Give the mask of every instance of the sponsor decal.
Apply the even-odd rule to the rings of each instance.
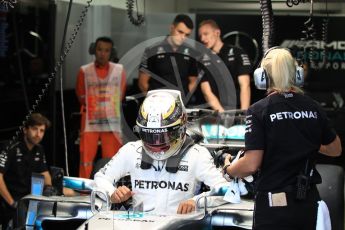
[[[127,218],[125,219],[132,218],[141,218],[145,215],[142,213],[133,213],[131,214],[128,213],[124,214],[120,214],[114,215],[114,218]]]
[[[242,62],[243,65],[251,65],[250,59],[249,58],[247,54],[241,54]]]
[[[285,93],[283,94],[285,98],[292,98],[293,97],[293,93]]]
[[[135,168],[139,169],[141,165],[140,162],[138,162],[135,164]]]
[[[246,119],[245,124],[246,122],[245,133],[249,133],[252,132],[252,127],[251,129],[252,125],[252,121],[251,118],[252,120],[252,115],[247,115],[245,121]]]
[[[0,155],[0,167],[5,167],[6,162],[7,160],[7,156],[5,152],[2,152]]]
[[[144,214],[142,213],[134,213],[132,214],[122,214],[114,215],[114,217],[113,219],[108,217],[99,217],[98,220],[104,220],[108,221],[112,220],[117,221],[136,222],[151,223],[155,222],[154,220],[144,219],[140,219],[144,217]]]
[[[184,183],[172,181],[153,181],[139,180],[135,180],[134,188],[145,189],[163,189],[178,190],[183,191],[185,192],[189,190],[189,183]]]
[[[2,152],[0,155],[0,159],[6,160],[8,157],[7,158],[7,153],[6,152]]]
[[[154,129],[146,128],[142,128],[141,131],[147,133],[151,133],[155,134],[164,133],[168,132],[167,128]]]
[[[158,46],[157,53],[155,54],[159,54],[166,53],[166,52],[162,46],[160,46],[159,48]],[[163,54],[163,56],[164,56],[164,55]]]
[[[183,171],[188,172],[188,165],[179,165],[178,168],[179,171]]]
[[[313,69],[318,69],[341,70],[345,70],[345,41],[330,41],[328,44],[323,41],[317,40],[310,40],[306,41],[298,40],[284,40],[281,44],[282,47],[291,48],[297,47],[301,49],[294,54],[297,59],[304,60],[309,59],[312,61],[310,67]]]
[[[121,218],[117,219],[117,218],[112,219],[115,221],[119,221],[134,222],[139,222],[148,223],[152,223],[156,222],[154,220],[142,219],[131,219],[131,217],[127,218],[119,219]]]
[[[228,53],[228,56],[233,56],[234,55],[233,48],[231,48]]]
[[[298,120],[299,119],[317,119],[317,112],[309,111],[298,111],[294,112],[280,112],[272,114],[270,114],[271,123],[277,120],[294,119]]]
[[[185,48],[183,52],[183,54],[188,55],[190,55],[189,48]]]
[[[202,61],[211,61],[211,58],[206,54],[204,54],[202,58]]]
[[[99,170],[99,172],[100,172],[105,175],[106,173],[106,172],[114,160],[114,159],[118,157],[118,155],[122,152],[119,152],[113,156],[110,160],[110,161],[107,162],[104,167]]]
[[[332,41],[328,43],[323,42],[325,41],[315,40],[309,40],[305,41],[299,40],[284,40],[281,44],[282,47],[292,48],[296,46],[302,48],[302,47],[309,48],[313,47],[318,49],[322,49],[326,47],[335,50],[341,50],[345,51],[345,41]]]

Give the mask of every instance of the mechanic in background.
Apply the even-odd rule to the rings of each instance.
[[[182,94],[182,99],[185,100],[186,95],[193,90],[196,84],[197,76],[197,63],[193,56],[193,48],[187,45],[185,42],[190,35],[194,27],[192,19],[188,15],[180,14],[175,17],[173,22],[170,26],[170,33],[163,41],[146,48],[139,68],[138,86],[142,93],[146,94],[148,90],[161,89],[163,88],[176,89],[180,90]]]
[[[98,147],[99,140],[101,142],[102,154],[102,158],[111,158],[118,150],[122,146],[121,131],[121,102],[125,95],[126,83],[126,76],[122,65],[110,62],[116,52],[111,39],[107,37],[98,37],[95,43],[91,44],[89,52],[95,55],[95,61],[81,67],[78,74],[76,85],[76,92],[81,108],[81,112],[80,151],[80,157],[79,176],[83,178],[90,178]]]
[[[205,20],[200,23],[198,32],[200,40],[205,46],[213,51],[218,63],[224,62],[232,77],[235,87],[238,100],[237,104],[240,109],[246,110],[250,105],[251,94],[250,81],[250,74],[253,69],[248,56],[241,48],[226,44],[225,45],[221,39],[221,31],[217,23],[213,20]],[[222,112],[224,111],[224,106],[220,102],[219,94],[216,82],[213,78],[220,77],[231,77],[229,76],[211,76],[209,72],[206,72],[206,76],[202,78],[201,86],[201,90],[205,98],[206,102],[208,102],[212,109]],[[202,65],[212,69],[211,57],[204,55],[201,60]]]
[[[1,210],[0,215],[3,229],[6,229],[7,224],[12,217],[14,216],[18,200],[31,193],[31,177],[33,172],[40,173],[44,176],[44,181],[45,185],[51,185],[51,179],[46,162],[44,151],[42,146],[39,144],[43,138],[46,129],[51,126],[48,119],[40,114],[34,113],[26,123],[23,132],[23,138],[11,145],[7,151],[2,151],[0,157],[0,192],[1,196],[0,207]]]
[[[245,177],[258,171],[256,186],[257,193],[255,198],[254,229],[259,230],[281,229],[292,230],[298,229],[309,230],[315,230],[316,228],[318,210],[327,210],[326,204],[320,198],[316,185],[321,182],[321,178],[315,167],[315,158],[318,152],[331,157],[339,156],[342,150],[340,140],[331,126],[324,112],[319,104],[303,94],[302,90],[297,86],[303,78],[303,69],[299,67],[288,49],[274,47],[267,51],[261,62],[261,67],[254,72],[255,83],[259,89],[268,88],[267,97],[250,106],[247,112],[244,156],[232,164],[230,162],[230,156],[226,157],[224,171],[232,177]],[[330,217],[326,215],[325,220]]]
[[[50,127],[50,121],[44,116],[39,113],[33,113],[27,121],[23,130],[23,137],[11,145],[8,149],[1,152],[0,157],[0,213],[2,228],[5,230],[10,220],[14,217],[18,202],[23,197],[31,193],[31,181],[32,173],[39,173],[43,175],[46,188],[52,186],[52,180],[47,166],[43,147],[39,144],[43,139],[46,129]],[[65,195],[70,196],[74,195],[73,191],[64,187],[63,191]]]
[[[196,203],[198,196],[194,196],[200,187],[200,183],[203,182],[212,188],[216,188],[227,183],[222,174],[214,165],[212,156],[206,148],[194,143],[192,139],[186,135],[186,112],[181,98],[180,91],[174,90],[150,90],[140,108],[136,123],[138,132],[141,140],[134,142],[130,142],[123,146],[105,167],[95,174],[95,180],[97,187],[105,189],[109,194],[113,203],[121,203],[133,196],[134,204],[138,204],[143,203],[144,211],[153,211],[156,213],[174,213],[183,214],[191,212],[196,209]],[[131,177],[132,191],[127,186],[122,186],[115,188],[113,184],[129,173]]]

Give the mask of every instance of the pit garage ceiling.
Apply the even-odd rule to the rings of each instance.
[[[197,12],[207,12],[205,11],[214,12],[226,12],[224,11],[233,12],[256,12],[260,11],[260,0],[190,0],[186,1],[180,0],[176,0],[183,4],[188,4],[188,11]],[[324,13],[326,9],[326,2],[327,4],[327,8],[329,13],[342,14],[345,12],[345,4],[344,0],[314,0],[313,5],[314,13]],[[310,0],[304,2],[303,0],[297,5],[292,7],[288,7],[285,0],[272,0],[272,7],[275,12],[301,13],[310,11]]]

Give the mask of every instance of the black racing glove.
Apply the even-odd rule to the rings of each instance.
[[[48,186],[50,185],[44,187],[43,195],[46,196],[54,196],[58,195],[58,192],[56,188],[52,186]]]

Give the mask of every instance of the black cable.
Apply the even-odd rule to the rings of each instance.
[[[126,4],[127,6],[127,14],[130,21],[133,25],[138,26],[139,26],[144,23],[145,19],[144,15],[143,15],[139,14],[138,4],[137,0],[127,0]],[[136,6],[137,10],[136,19],[134,16],[134,1],[136,2]],[[145,0],[144,2],[144,13],[145,15]]]
[[[304,23],[305,30],[302,30],[303,37],[300,39],[305,42],[305,44],[303,50],[303,63],[307,63],[309,62],[313,68],[317,68],[317,66],[314,60],[314,55],[316,51],[315,42],[316,44],[316,32],[314,23],[313,18],[313,0],[311,0],[310,12],[309,17]],[[307,41],[309,41],[310,45],[308,49],[306,45]]]
[[[272,6],[271,0],[260,0],[260,6],[262,18],[263,33],[262,36],[262,45],[263,53],[264,53],[270,48],[275,45],[274,44],[274,20]]]
[[[69,176],[69,169],[68,158],[67,139],[66,128],[65,115],[64,110],[65,112],[64,104],[63,85],[63,75],[62,64],[60,67],[60,77],[59,75],[60,81],[60,89],[61,109],[62,121],[63,135],[63,139],[65,154],[65,159],[66,175]],[[65,22],[63,34],[60,51],[60,56],[62,56],[64,47],[65,45],[66,38],[68,26],[69,21],[70,17],[73,0],[70,0],[69,3],[67,14]],[[56,138],[54,140],[56,143]],[[55,118],[55,113],[54,116]]]
[[[326,17],[322,19],[321,37],[323,44],[323,48],[321,52],[322,59],[322,63],[321,65],[323,68],[326,64],[328,59],[327,55],[328,53],[327,47],[328,39],[328,31],[329,19],[328,4],[328,0],[326,0],[325,5],[326,9]]]

